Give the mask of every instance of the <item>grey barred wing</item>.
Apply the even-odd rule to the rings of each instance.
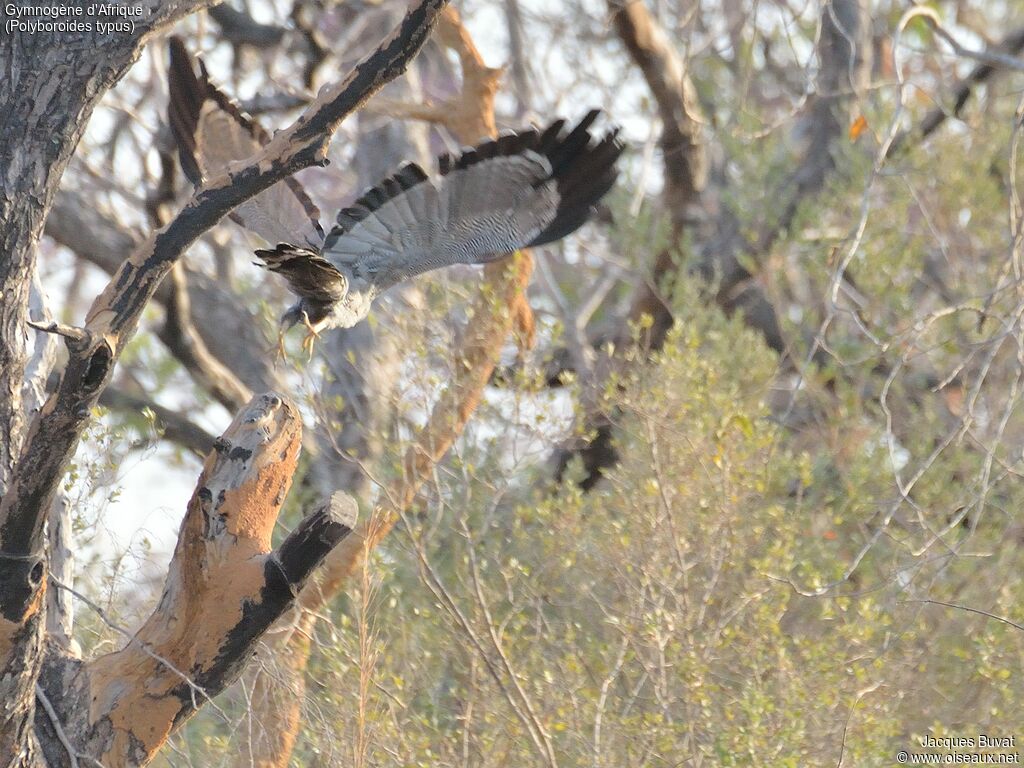
[[[326,238],[323,254],[328,260],[382,290],[402,280],[427,271],[459,263],[481,264],[528,246],[550,242],[571,233],[586,221],[598,200],[609,190],[615,178],[615,162],[623,149],[613,132],[594,142],[588,129],[599,113],[589,113],[572,131],[565,133],[563,120],[554,123],[542,132],[533,129],[505,135],[463,152],[459,157],[441,156],[436,175],[429,176],[416,165],[409,165],[368,191],[352,205],[339,213],[337,223]]]
[[[185,46],[179,38],[171,37],[170,42],[169,96],[168,117],[178,148],[183,170],[192,183],[198,187],[205,179],[224,171],[231,163],[247,159],[269,142],[270,137],[263,128],[211,82],[201,59],[197,75]],[[300,243],[313,248],[321,247],[324,234],[319,221],[320,212],[298,181],[290,177],[238,206],[229,216],[232,220],[258,235],[271,245],[279,243]]]

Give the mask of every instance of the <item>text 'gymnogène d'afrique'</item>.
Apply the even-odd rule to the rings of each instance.
[[[144,7],[139,5],[125,5],[98,2],[85,5],[28,5],[8,3],[3,6],[7,19],[4,26],[8,33],[23,32],[31,34],[39,32],[88,32],[97,31],[101,33],[124,32],[133,32],[134,20],[141,18],[144,13]]]

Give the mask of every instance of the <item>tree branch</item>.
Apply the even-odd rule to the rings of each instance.
[[[279,44],[282,40],[286,31],[284,27],[259,23],[249,15],[238,10],[231,5],[225,2],[210,9],[209,14],[219,27],[225,39],[235,45],[248,45],[258,48],[269,48]]]
[[[178,261],[171,270],[169,284],[172,290],[166,308],[165,321],[158,333],[159,337],[177,359],[181,362],[196,381],[230,412],[236,410],[252,397],[252,393],[227,366],[210,353],[192,321],[192,314],[186,275],[183,264]],[[258,355],[262,353],[262,349],[248,349],[249,354]]]
[[[147,398],[135,395],[113,386],[108,386],[100,397],[100,404],[107,408],[138,414],[145,410],[151,411],[164,438],[202,457],[214,447],[214,436],[179,412],[165,407]]]
[[[892,157],[899,153],[911,139],[922,140],[930,136],[950,117],[960,117],[975,88],[1006,69],[993,62],[989,62],[977,65],[964,80],[959,82],[953,91],[953,107],[948,110],[942,107],[935,107],[927,113],[915,130],[902,131],[890,145],[887,156]],[[1018,28],[1007,35],[1001,43],[995,47],[995,52],[1005,55],[1015,56],[1024,50],[1024,28]]]
[[[684,62],[663,29],[650,14],[643,0],[608,0],[614,27],[632,59],[641,71],[656,101],[662,124],[661,147],[665,172],[663,204],[672,224],[672,245],[658,254],[650,279],[640,286],[633,299],[628,318],[634,322],[646,313],[654,320],[652,347],[659,348],[672,322],[671,314],[663,298],[670,287],[663,284],[678,270],[678,251],[691,216],[691,208],[698,202],[707,180],[708,163],[702,129],[706,121],[697,98],[696,90]],[[620,341],[628,342],[628,328],[620,332]]]
[[[648,346],[653,350],[660,349],[673,323],[672,313],[666,299],[681,266],[680,253],[692,218],[692,209],[698,205],[707,180],[708,161],[702,132],[705,121],[687,66],[664,30],[648,10],[643,0],[609,0],[608,5],[614,27],[630,57],[640,70],[656,102],[662,125],[660,143],[665,174],[662,204],[670,219],[671,237],[668,246],[658,253],[649,276],[634,292],[628,313],[614,334],[617,349],[628,349],[631,342],[631,327],[644,315],[652,319]],[[604,469],[616,463],[619,457],[613,445],[610,415],[599,411],[593,394],[600,386],[599,382],[583,381],[586,395],[580,405],[580,417],[592,439],[559,448],[552,458],[556,481],[561,479],[573,458],[580,457],[587,472],[580,486],[587,490],[598,481]]]
[[[239,413],[209,455],[187,509],[161,597],[153,613],[121,650],[72,668],[75,680],[67,689],[77,701],[62,702],[64,728],[77,753],[107,766],[142,766],[152,759],[171,733],[240,675],[260,637],[294,602],[310,574],[355,525],[356,504],[344,493],[337,493],[302,520],[276,551],[270,550],[271,535],[294,474],[301,443],[301,419],[297,408],[274,392],[257,396]]]

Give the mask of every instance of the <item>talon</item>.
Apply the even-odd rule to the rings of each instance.
[[[286,351],[284,339],[285,337],[285,332],[283,328],[279,330],[276,346],[276,350],[274,363],[275,367],[280,362],[286,358]]]
[[[308,330],[310,335],[318,339],[320,338],[320,334],[316,329],[311,323],[306,312],[302,312],[302,321],[305,326]]]
[[[314,349],[314,345],[317,340],[321,338],[319,333],[310,322],[307,314],[303,311],[302,316],[302,322],[309,331],[303,340],[302,345],[303,350],[307,352],[308,359],[312,360]]]

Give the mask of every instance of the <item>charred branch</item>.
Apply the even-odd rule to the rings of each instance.
[[[74,755],[108,766],[143,765],[149,761],[171,733],[234,680],[251,657],[256,643],[269,626],[293,604],[309,577],[327,555],[355,527],[356,505],[345,493],[337,493],[302,520],[276,551],[270,548],[271,535],[294,474],[301,442],[301,422],[297,409],[277,393],[258,395],[241,411],[210,452],[185,515],[161,599],[151,616],[120,650],[84,664],[54,655],[40,684],[47,690],[78,701],[77,707],[58,706],[47,717],[55,716]],[[58,758],[59,750],[47,749]]]
[[[341,121],[382,85],[402,72],[424,41],[444,0],[425,0],[411,9],[398,29],[379,49],[362,61],[343,82],[327,89],[292,127],[277,134],[272,142],[244,169],[215,178],[198,190],[193,198],[169,225],[154,235],[123,264],[88,313],[85,325],[95,340],[87,349],[72,354],[58,388],[33,426],[10,491],[0,506],[0,520],[4,521],[4,543],[13,542],[16,552],[29,551],[42,528],[40,509],[46,509],[65,466],[119,354],[136,329],[143,309],[177,259],[197,238],[240,203],[301,168],[323,162],[331,135]]]

